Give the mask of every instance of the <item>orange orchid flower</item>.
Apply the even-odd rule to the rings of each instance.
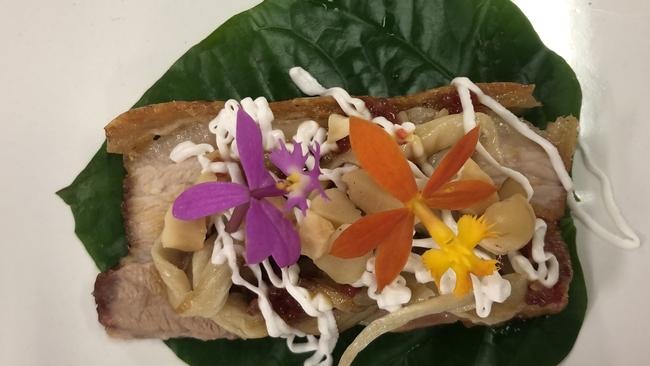
[[[330,254],[342,258],[352,258],[362,256],[376,248],[375,272],[379,292],[394,280],[405,266],[411,251],[413,229],[416,217],[424,224],[431,236],[441,247],[440,253],[436,253],[435,268],[430,267],[438,284],[444,271],[441,265],[457,270],[457,286],[454,292],[458,296],[470,290],[465,279],[471,273],[482,275],[487,272],[492,273],[496,267],[496,262],[476,258],[468,245],[460,249],[458,237],[432,212],[430,208],[456,210],[468,207],[488,197],[496,191],[496,187],[481,181],[450,181],[473,153],[479,137],[478,126],[470,131],[455,144],[431,176],[424,189],[420,192],[408,163],[394,139],[380,127],[368,121],[355,117],[350,117],[350,135],[351,147],[361,165],[370,175],[376,183],[404,204],[403,208],[367,215],[355,222],[341,234],[333,244]],[[487,236],[489,231],[485,228],[485,233],[477,235]],[[476,245],[480,239],[471,242]],[[465,232],[465,236],[474,234]]]

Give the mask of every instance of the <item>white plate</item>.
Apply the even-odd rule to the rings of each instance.
[[[4,4],[0,13],[0,104],[3,114],[0,136],[3,178],[0,182],[2,198],[1,228],[3,249],[0,264],[0,365],[182,365],[169,350],[159,341],[117,341],[108,338],[97,321],[91,294],[96,269],[73,233],[73,220],[68,208],[53,194],[79,172],[104,138],[102,128],[112,117],[127,109],[187,48],[201,40],[228,17],[253,5],[255,1],[198,1],[186,2],[151,0],[112,2],[89,1],[47,2],[32,0]],[[648,156],[650,152],[648,121],[650,49],[650,3],[645,1],[519,0],[520,4],[548,46],[564,56],[576,71],[583,87],[582,139],[591,148],[594,160],[611,176],[622,210],[646,240],[650,235],[644,208],[650,207]],[[641,365],[650,363],[647,334],[650,330],[648,286],[650,255],[647,245],[633,252],[613,248],[579,226],[579,247],[589,289],[590,304],[584,328],[565,365]],[[579,160],[575,172],[582,197],[590,200],[599,187],[586,177]]]

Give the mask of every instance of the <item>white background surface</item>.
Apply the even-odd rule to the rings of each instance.
[[[2,162],[0,230],[2,234],[0,264],[0,365],[181,365],[172,353],[159,341],[117,341],[108,338],[97,321],[91,291],[97,270],[74,235],[72,214],[53,192],[69,183],[87,162],[103,140],[103,126],[116,115],[128,109],[151,84],[189,47],[199,41],[230,16],[251,6],[256,1],[87,1],[0,1],[0,156]],[[650,237],[647,210],[650,205],[650,187],[648,109],[650,105],[650,3],[642,0],[519,0],[520,5],[549,47],[564,56],[577,72],[584,91],[582,126],[583,141],[590,146],[594,160],[609,174],[624,213],[646,241]],[[648,288],[650,257],[648,244],[635,251],[625,251],[609,246],[579,226],[579,248],[589,289],[590,303],[584,328],[565,365],[650,365],[650,296]],[[585,174],[578,161],[575,176],[588,202],[598,188]]]

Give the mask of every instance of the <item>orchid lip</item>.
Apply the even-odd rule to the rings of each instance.
[[[308,195],[312,192],[317,190],[324,194],[318,178],[320,174],[320,144],[314,143],[307,148],[314,160],[314,165],[311,170],[307,170],[307,161],[310,156],[308,153],[303,153],[301,145],[294,141],[294,146],[292,150],[287,149],[287,145],[283,142],[279,142],[279,147],[269,155],[269,159],[287,178],[275,184],[275,188],[282,192],[288,199],[285,205],[285,212],[298,207],[304,214],[308,207]]]

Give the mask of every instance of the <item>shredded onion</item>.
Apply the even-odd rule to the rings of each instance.
[[[472,293],[461,298],[458,298],[451,294],[449,295],[443,295],[408,306],[394,312],[386,315],[370,323],[355,339],[348,347],[343,354],[339,362],[339,366],[349,366],[360,352],[379,336],[403,326],[410,321],[425,316],[450,311],[466,311],[474,304],[474,299]]]

